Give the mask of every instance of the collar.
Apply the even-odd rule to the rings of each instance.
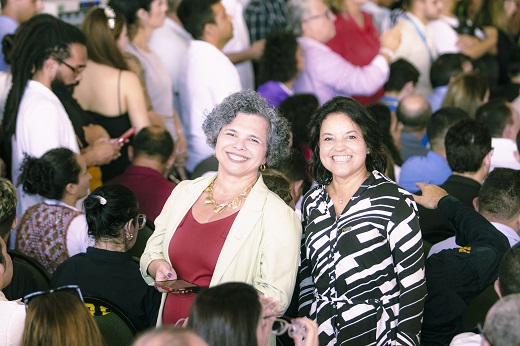
[[[82,211],[78,209],[63,202],[58,200],[50,199],[43,199],[43,203],[44,203],[48,205],[56,205],[66,207],[75,211],[81,212]]]
[[[159,177],[166,179],[161,173],[154,169],[147,167],[143,166],[131,165],[126,168],[125,175],[128,174],[143,175]]]
[[[500,148],[500,150],[508,150],[517,151],[516,143],[512,140],[508,138],[492,138],[492,145],[495,149]]]
[[[0,290],[0,301],[8,301],[3,292]]]
[[[323,43],[311,38],[302,36],[298,38],[298,42],[301,46],[301,44],[309,46],[313,46],[319,48],[330,50],[330,48]]]
[[[479,189],[480,189],[481,185],[479,182],[471,178],[455,174],[452,174],[446,181],[445,183],[441,185],[441,186],[449,182],[452,182],[458,185],[462,185],[473,186]]]
[[[494,227],[507,237],[511,246],[511,247],[520,242],[520,236],[515,230],[508,226],[504,224],[495,222],[490,222]]]

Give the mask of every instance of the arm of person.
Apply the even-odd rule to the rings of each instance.
[[[95,142],[100,139],[105,139],[107,140],[111,138],[106,130],[106,129],[99,125],[95,124],[90,124],[86,126],[82,126],[85,134],[85,139],[88,144],[91,145]]]
[[[136,75],[130,71],[123,71],[121,78],[121,85],[124,86],[122,91],[128,108],[129,117],[133,127],[134,127],[138,133],[143,127],[151,126],[151,123],[146,108],[144,94],[142,87]]]
[[[493,27],[484,27],[485,37],[482,41],[475,37],[466,35],[461,35],[457,42],[457,46],[461,52],[473,59],[477,59],[488,53],[492,54],[496,54],[496,51],[498,39],[498,30]]]
[[[150,97],[147,90],[144,70],[138,58],[131,54],[124,51],[124,56],[127,62],[130,71],[134,72],[138,78],[142,89],[144,94],[146,109],[148,111],[153,111],[153,108]]]
[[[163,252],[165,238],[170,216],[175,207],[180,191],[184,189],[180,183],[172,192],[165,204],[160,215],[155,220],[155,229],[148,241],[144,251],[140,259],[140,269],[143,277],[147,284],[152,285],[157,281],[176,279],[177,275],[175,271],[166,259],[167,254]]]
[[[415,200],[426,208],[433,209],[437,208],[440,214],[456,228],[456,243],[460,245],[466,245],[492,247],[496,247],[498,251],[504,252],[510,247],[506,237],[501,234],[489,221],[471,207],[461,202],[457,198],[448,195],[446,191],[439,187],[431,184],[417,183],[422,192],[422,196],[413,195]]]
[[[400,290],[399,299],[399,307],[397,333],[397,344],[406,345],[420,345],[419,337],[422,326],[422,316],[427,293],[426,286],[421,232],[415,204],[410,196],[406,196],[401,197],[392,214],[388,232],[389,242]]]
[[[253,284],[257,290],[279,302],[282,312],[286,310],[291,299],[295,284],[299,260],[299,246],[301,239],[301,225],[296,214],[292,209],[285,205],[283,208],[273,207],[269,209],[269,215],[265,215],[263,220],[264,225],[261,249],[258,269]]]
[[[225,54],[230,59],[233,64],[237,64],[245,61],[252,60],[258,60],[263,54],[265,46],[265,39],[259,40],[255,42],[248,48],[244,50],[239,52]]]
[[[106,164],[120,156],[120,151],[122,143],[113,142],[104,138],[100,138],[91,145],[81,150],[81,154],[86,160],[87,167],[103,165]]]

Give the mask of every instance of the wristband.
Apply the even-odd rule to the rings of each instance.
[[[394,60],[396,56],[394,51],[386,47],[381,47],[379,53],[387,54],[386,55],[391,59],[389,60]]]

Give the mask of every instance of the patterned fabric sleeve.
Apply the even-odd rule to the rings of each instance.
[[[424,303],[427,294],[425,280],[422,240],[418,218],[416,205],[410,195],[404,195],[400,199],[388,225],[388,229],[389,241],[395,268],[399,282],[400,290],[397,342],[400,345],[419,345]]]
[[[299,272],[300,284],[298,316],[310,316],[310,309],[314,299],[314,284],[311,272],[310,264],[307,258],[305,240],[306,236],[305,232],[306,222],[308,216],[306,208],[303,202],[302,209],[302,226],[303,234],[301,243],[300,264]]]

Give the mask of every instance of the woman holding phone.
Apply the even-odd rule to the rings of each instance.
[[[144,226],[146,219],[145,214],[139,214],[137,198],[131,190],[119,184],[109,184],[98,188],[86,198],[83,204],[85,209],[89,233],[95,240],[95,245],[87,248],[86,253],[82,253],[70,258],[58,267],[50,282],[52,288],[68,285],[78,285],[85,296],[89,296],[106,299],[115,304],[128,316],[138,330],[144,329],[155,325],[160,301],[160,294],[152,287],[147,286],[139,274],[138,266],[127,252],[135,244],[138,230]]]
[[[118,10],[107,7],[96,7],[87,14],[82,25],[82,29],[87,38],[88,63],[83,73],[83,79],[75,89],[74,95],[81,107],[103,127],[107,130],[111,138],[117,138],[133,126],[137,132],[142,128],[151,124],[145,105],[144,93],[136,74],[130,71],[121,50],[127,41],[126,19]],[[102,176],[102,181],[105,182],[122,173],[129,164],[127,146],[122,146],[120,157],[106,165],[101,166]],[[99,83],[100,79],[104,83]]]
[[[289,127],[285,119],[280,116],[254,91],[246,90],[229,96],[206,117],[203,127],[208,143],[215,148],[215,155],[219,163],[217,174],[190,181],[183,181],[175,188],[155,222],[155,229],[141,258],[141,273],[148,284],[153,285],[157,282],[174,279],[182,279],[202,287],[214,286],[223,282],[239,281],[251,284],[258,292],[279,302],[283,310],[287,308],[293,291],[298,263],[298,252],[301,236],[301,225],[294,211],[282,200],[267,188],[259,171],[265,169],[265,165],[273,165],[287,157],[289,153]],[[195,294],[180,295],[164,293],[158,322],[173,324],[188,316]]]

